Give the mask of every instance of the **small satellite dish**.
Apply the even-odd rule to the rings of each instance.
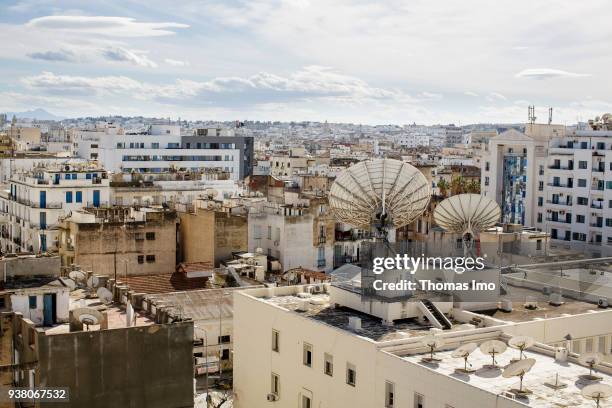
[[[87,280],[86,284],[88,288],[93,288],[94,284],[93,286],[93,276],[90,276]]]
[[[72,279],[64,279],[63,281],[66,285],[71,291],[75,289],[76,287],[76,282]]]
[[[485,354],[492,356],[492,364],[487,367],[489,368],[498,368],[495,356],[504,353],[507,349],[506,344],[501,341],[497,340],[490,340],[485,342],[480,345],[480,351]]]
[[[100,300],[104,303],[111,303],[113,299],[113,295],[111,291],[104,287],[101,287],[97,289],[97,295]]]
[[[92,308],[86,307],[82,307],[73,310],[73,314],[74,318],[78,320],[87,327],[88,332],[89,330],[89,326],[93,325],[97,325],[101,323],[103,319],[103,315],[97,310]]]
[[[523,389],[523,378],[526,373],[530,371],[533,366],[536,362],[536,360],[532,358],[527,358],[508,365],[502,374],[502,377],[509,378],[518,376],[520,379],[520,384],[519,389],[514,389],[510,391],[519,394],[528,394],[532,392],[527,389]]]
[[[469,363],[468,363],[468,359],[471,353],[477,349],[477,343],[468,343],[462,345],[456,349],[452,352],[451,357],[456,358],[464,358],[464,368],[462,369],[460,368],[455,370],[465,373],[470,373],[476,371],[470,368],[468,370],[468,365],[471,367],[473,366]]]
[[[609,398],[612,396],[612,386],[605,384],[593,384],[585,386],[582,390],[581,393],[584,398],[592,400],[596,402],[596,407],[599,408],[600,406],[600,402]]]
[[[511,338],[508,342],[509,346],[520,351],[519,360],[522,360],[524,355],[524,350],[531,347],[535,344],[535,340],[531,337],[527,336],[516,336]]]
[[[434,357],[434,351],[441,347],[445,344],[443,339],[433,336],[427,336],[422,340],[422,344],[426,347],[429,348],[430,356],[422,359],[423,361],[428,362],[440,361],[442,360]]]
[[[585,353],[580,355],[578,360],[580,364],[585,365],[589,367],[589,374],[581,376],[583,378],[589,380],[601,380],[603,377],[593,375],[593,370],[595,366],[599,364],[603,361],[603,357],[601,353],[595,352]]]
[[[76,282],[82,282],[86,280],[86,274],[83,272],[79,270],[74,270],[69,273],[69,277]]]

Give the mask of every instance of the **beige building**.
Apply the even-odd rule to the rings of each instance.
[[[129,207],[111,207],[109,208],[90,208],[80,211],[75,211],[60,224],[59,253],[64,267],[76,264],[96,274],[121,277],[125,276],[161,274],[174,272],[176,263],[177,216],[175,211],[145,208],[139,210]]]
[[[25,127],[11,126],[8,130],[8,136],[12,139],[19,150],[30,150],[32,147],[40,145],[41,141],[41,132],[40,128],[32,127]]]
[[[193,212],[180,212],[180,238],[181,258],[183,262],[208,262],[218,267],[221,262],[232,258],[232,252],[248,251],[248,220],[246,215],[240,213],[240,207],[224,207],[218,202],[210,200],[196,200]]]

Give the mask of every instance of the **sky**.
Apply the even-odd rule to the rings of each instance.
[[[553,123],[572,124],[612,110],[612,30],[610,5],[606,0],[568,1],[412,0],[408,1],[320,0],[173,0],[106,0],[102,1],[62,0],[0,0],[0,111],[19,111],[41,108],[65,117],[112,115],[116,114],[211,120],[303,120],[373,124],[526,122],[528,105],[535,105],[539,123],[547,120],[548,107],[554,107]]]

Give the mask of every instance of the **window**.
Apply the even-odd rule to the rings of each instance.
[[[606,181],[606,189],[612,189],[612,181]]]
[[[356,384],[356,371],[355,366],[350,363],[347,363],[346,378],[346,382],[348,385],[355,386]]]
[[[588,165],[587,161],[579,161],[578,165],[579,169],[587,169]]]
[[[138,263],[139,264],[143,264],[144,262],[144,255],[138,255],[137,259]]]
[[[487,162],[485,162],[485,171],[489,171],[490,169],[490,164],[487,160]]]
[[[333,357],[331,354],[325,353],[324,356],[324,372],[326,375],[333,376]]]
[[[305,366],[312,367],[312,345],[308,344],[309,343],[304,343],[303,348],[303,363]]]
[[[394,403],[394,383],[387,381],[385,384],[385,407],[388,408],[392,408],[395,406]]]
[[[541,165],[539,167],[539,175],[544,175],[544,167],[545,166]]]
[[[301,403],[301,408],[312,408],[311,403],[311,398],[307,396],[303,395],[302,394]]]
[[[229,360],[230,354],[230,350],[228,349],[223,349],[221,355],[221,360]]]
[[[134,235],[135,240],[140,241],[144,240],[144,236],[142,232],[136,232]]]
[[[155,232],[146,232],[146,240],[155,240]]]
[[[0,297],[0,309],[4,309],[6,306],[5,299],[4,297]]]
[[[260,239],[262,238],[261,233],[261,226],[259,225],[254,225],[253,228],[253,238],[256,239]]]
[[[543,197],[538,197],[537,204],[539,207],[543,206]]]
[[[279,397],[280,391],[280,378],[277,374],[273,373],[271,375],[271,393]]]
[[[37,307],[37,296],[29,296],[29,308],[32,309],[36,309]]]
[[[543,191],[544,189],[544,183],[543,181],[539,181],[538,186],[538,191]]]
[[[75,196],[75,202],[78,203],[82,203],[82,192],[80,191],[76,191]]]
[[[67,191],[65,194],[65,199],[66,203],[72,203],[73,201],[73,196],[71,191]]]
[[[587,185],[587,180],[585,179],[578,179],[578,187],[586,187]]]
[[[279,332],[275,330],[272,330],[272,350],[276,352],[279,352]]]
[[[155,255],[146,255],[146,259],[147,263],[154,263],[155,261]]]
[[[270,226],[268,226],[267,231],[267,239],[272,239],[272,227]]]
[[[424,408],[424,396],[420,394],[416,393],[414,395],[414,408]]]
[[[539,223],[543,222],[543,218],[542,213],[538,213],[537,216],[537,222]]]
[[[606,227],[612,227],[612,218],[606,218],[605,223]]]
[[[220,344],[225,343],[230,343],[231,337],[230,335],[223,335],[218,337],[218,341]]]
[[[582,197],[578,197],[577,200],[577,204],[580,205],[588,205],[588,198]]]
[[[536,243],[536,250],[541,250],[542,248],[542,240],[537,240]]]
[[[487,176],[485,176],[485,186],[489,186],[490,180],[489,182],[489,177]]]
[[[585,216],[583,215],[576,215],[576,223],[585,223]]]

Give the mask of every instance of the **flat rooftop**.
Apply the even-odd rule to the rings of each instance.
[[[276,295],[270,298],[259,298],[261,300],[312,319],[375,341],[383,341],[413,337],[419,337],[427,334],[433,326],[425,324],[420,324],[414,319],[396,320],[393,326],[382,325],[381,319],[344,307],[336,307],[331,303],[329,294],[323,293],[321,294],[313,294],[307,298],[303,298],[296,295]],[[355,331],[348,326],[350,316],[361,318],[361,330]],[[302,311],[297,309],[306,301],[308,304],[308,311]]]
[[[558,306],[549,305],[550,296],[536,290],[515,286],[509,286],[509,293],[508,298],[513,300],[513,310],[510,312],[505,312],[501,310],[492,311],[491,313],[482,313],[504,321],[515,322],[522,322],[548,318],[561,317],[565,315],[574,315],[607,310],[599,308],[597,304],[568,298],[563,299],[564,303]],[[527,309],[525,306],[526,301],[537,302],[537,309]]]
[[[582,397],[580,389],[596,382],[580,377],[589,374],[589,369],[573,362],[557,362],[553,357],[530,351],[525,351],[526,358],[533,358],[537,361],[530,371],[524,376],[523,387],[529,390],[533,393],[522,398],[517,396],[516,400],[529,406],[539,408],[562,407],[595,407],[595,403]],[[470,385],[497,395],[519,388],[519,377],[502,378],[503,369],[510,364],[511,358],[518,358],[518,350],[510,349],[496,358],[500,368],[487,368],[486,365],[491,364],[491,357],[478,349],[470,355],[469,362],[476,371],[468,375],[454,370],[463,367],[463,359],[451,357],[452,350],[438,352],[434,356],[442,360],[436,363],[426,363],[421,359],[429,354],[418,354],[402,357],[406,361],[417,364]],[[545,384],[554,383],[558,374],[558,383],[566,383],[566,388],[556,389]],[[605,373],[596,372],[603,378],[602,382],[608,384],[612,382],[612,376]],[[610,403],[602,402],[601,407],[611,407]]]
[[[70,311],[82,307],[93,308],[106,315],[107,319],[107,325],[106,329],[116,329],[129,327],[127,324],[126,313],[126,309],[115,304],[104,304],[97,298],[86,298],[84,290],[76,290],[70,293]],[[64,334],[70,332],[69,323],[64,323],[53,326],[37,328],[44,331],[46,335]],[[156,323],[143,313],[135,311],[135,323],[131,326],[148,326]],[[101,325],[90,325],[88,331],[96,331],[101,329]],[[84,327],[84,332],[88,329]]]

